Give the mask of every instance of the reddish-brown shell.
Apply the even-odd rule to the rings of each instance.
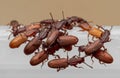
[[[71,51],[72,49],[72,45],[66,45],[68,46],[63,46],[63,48],[67,51]]]
[[[55,59],[51,60],[48,62],[48,66],[51,68],[64,68],[68,67],[67,59],[65,58],[61,58],[59,59]]]
[[[40,23],[33,23],[33,24],[26,26],[27,31],[28,30],[37,29],[41,28],[41,27]]]
[[[21,33],[19,34],[12,40],[11,41],[9,44],[9,47],[12,48],[18,48],[22,43],[26,42],[28,38],[26,36],[24,33]]]
[[[32,30],[28,30],[23,33],[25,33],[27,37],[35,36],[38,32],[40,30],[36,29],[30,29]]]
[[[47,46],[49,46],[53,44],[59,35],[59,30],[55,30],[51,32],[50,32],[49,36],[47,38],[46,42]]]
[[[88,31],[93,27],[91,26],[87,23],[83,23],[85,22],[79,24],[79,25],[83,30]]]
[[[108,64],[113,62],[113,58],[107,51],[101,50],[96,51],[93,55],[94,57],[101,61],[105,63],[109,63]]]
[[[79,39],[75,36],[71,35],[66,35],[68,36],[65,35],[63,36],[59,36],[57,40],[57,42],[61,45],[59,46],[64,46],[73,45],[77,44],[78,40]]]
[[[100,40],[97,40],[95,41],[94,42],[87,45],[85,49],[85,53],[88,55],[89,55],[96,51],[102,47],[103,47],[103,42],[102,44]]]
[[[42,41],[38,39],[38,36],[35,37],[26,45],[24,49],[24,53],[27,55],[32,54],[35,50],[39,48],[42,42]]]
[[[37,65],[44,61],[46,59],[48,59],[48,55],[47,52],[43,51],[40,52],[36,53],[38,54],[34,54],[36,55],[32,57],[30,61],[30,64],[33,66]]]

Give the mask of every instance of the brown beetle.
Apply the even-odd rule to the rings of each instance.
[[[92,56],[99,60],[101,62],[109,64],[113,62],[113,57],[106,51],[108,50],[100,50],[102,49],[98,50],[92,54]]]
[[[31,24],[26,26],[26,30],[38,29],[42,28],[41,27],[40,23],[33,23]]]
[[[53,68],[57,69],[57,72],[61,70],[62,69],[66,69],[64,68],[68,67],[68,62],[66,61],[69,61],[65,58],[61,58],[59,59],[55,59],[51,60],[48,62],[48,66],[51,68]]]
[[[59,33],[59,30],[55,29],[56,30],[51,30],[51,31],[47,38],[46,43],[46,44],[48,47],[52,45],[55,41],[59,35],[60,31]]]
[[[57,55],[53,54],[61,48],[59,44],[56,42],[55,43],[51,45],[51,46],[46,49],[46,52],[51,55],[55,56]],[[59,57],[58,54],[57,56]]]
[[[59,36],[57,40],[57,42],[61,45],[59,46],[64,46],[73,45],[77,44],[78,40],[79,39],[75,36],[71,35],[62,35],[64,36]]]
[[[77,25],[83,29],[83,31],[88,31],[93,27],[91,26],[90,26],[88,22],[84,19],[80,17],[76,16],[71,16],[73,17],[69,17],[66,19],[69,25],[70,24],[74,23],[76,25]],[[76,23],[77,23],[78,24],[76,24]]]
[[[37,65],[41,63],[47,59],[48,59],[49,54],[48,56],[47,52],[43,51],[42,51],[37,53],[31,58],[30,63],[33,67],[34,66]]]
[[[19,22],[16,20],[12,20],[11,22],[10,20],[10,25],[12,28],[11,34],[9,35],[14,34],[12,35],[14,36],[18,35],[18,30],[20,26]],[[9,36],[9,37],[10,37],[11,36]],[[8,39],[9,39],[9,38],[8,37]]]
[[[85,46],[81,46],[79,47],[79,51],[85,51],[86,54],[89,55],[103,47],[105,51],[104,43],[111,41],[110,40],[110,34],[109,30],[105,30],[105,32],[103,32],[100,38],[100,39],[97,40],[93,42],[88,42],[90,43]]]
[[[50,68],[54,68],[57,69],[57,72],[61,70],[62,69],[64,69],[68,67],[69,65],[72,66],[79,68],[80,68],[82,67],[78,67],[77,64],[79,64],[83,63],[90,67],[90,68],[94,68],[90,66],[84,62],[84,57],[73,56],[73,57],[69,59],[67,58],[62,58],[50,60],[48,63],[48,65]]]
[[[50,29],[46,27],[42,28],[44,29],[41,29],[40,33],[35,37],[26,45],[24,49],[24,53],[27,55],[32,54],[35,50],[39,48],[42,43],[42,40],[47,37],[48,33]]]
[[[36,35],[36,33],[39,31],[37,30],[30,30],[19,34],[11,40],[9,44],[10,48],[18,48],[20,45],[28,40],[28,36],[29,37]]]
[[[38,36],[35,37],[26,45],[24,49],[24,53],[27,55],[32,54],[35,50],[39,48],[42,43],[42,40],[39,40]]]
[[[69,45],[65,46],[60,46],[64,49],[66,50],[64,51],[71,51],[72,49],[72,45]]]
[[[28,38],[27,37],[24,33],[20,33],[22,34],[17,35],[14,39],[10,41],[9,46],[11,48],[18,48],[22,43],[26,42]]]

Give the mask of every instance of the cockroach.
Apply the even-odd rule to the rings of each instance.
[[[72,66],[79,68],[81,68],[76,65],[79,64],[84,63],[91,68],[93,67],[91,66],[90,66],[84,62],[84,57],[80,57],[74,56],[73,57],[69,59],[67,58],[62,58],[50,60],[48,63],[48,65],[50,68],[54,68],[57,69],[57,72],[61,70],[62,69],[64,69],[68,67],[69,65]]]
[[[108,50],[102,50],[100,49],[98,50],[92,54],[92,56],[99,60],[99,61],[104,63],[111,64],[113,61],[113,57],[106,51]]]
[[[32,66],[35,66],[39,64],[44,62],[47,58],[48,59],[49,54],[48,56],[47,52],[43,51],[39,51],[41,52],[38,52],[31,58],[30,63]]]

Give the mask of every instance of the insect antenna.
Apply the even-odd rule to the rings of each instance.
[[[51,12],[49,13],[54,23],[56,22],[54,21],[52,13]]]
[[[111,31],[113,27],[114,26],[110,26],[112,27],[108,30]]]
[[[62,13],[63,19],[65,19],[64,12],[63,10]]]

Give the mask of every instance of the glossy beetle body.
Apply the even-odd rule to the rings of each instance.
[[[77,44],[78,40],[79,39],[75,36],[71,35],[62,35],[64,36],[59,36],[57,40],[57,42],[61,45],[59,46],[64,46],[73,45]]]
[[[51,46],[47,48],[46,52],[49,54],[54,55],[54,53],[60,49],[61,48],[59,44],[55,42],[55,43],[51,45]]]
[[[52,30],[47,38],[46,43],[47,46],[51,46],[55,41],[59,35],[59,30],[55,29],[56,30]]]
[[[81,46],[79,47],[79,51],[86,51],[84,52],[88,55],[89,55],[98,50],[102,47],[105,49],[104,47],[104,43],[111,41],[110,40],[110,34],[109,30],[105,30],[101,35],[101,37],[97,40],[93,42],[91,42],[87,45],[85,46]],[[84,48],[83,49],[83,47],[84,47]],[[80,50],[80,49],[81,49],[82,50]]]
[[[88,33],[93,36],[97,38],[100,38],[103,32],[103,31],[97,28],[93,27],[89,30],[88,29]]]
[[[96,51],[102,47],[103,47],[103,42],[102,44],[100,40],[97,40],[95,41],[94,42],[87,45],[85,49],[85,53],[88,55],[89,55]]]
[[[36,36],[25,46],[24,51],[25,54],[28,55],[32,53],[37,49],[39,48],[42,43],[42,39],[43,41],[44,37],[45,39],[49,31],[49,28],[48,30],[45,26],[45,28],[43,28],[37,36]],[[29,34],[28,32],[27,36]]]
[[[109,64],[113,62],[113,58],[107,51],[103,50],[97,50],[97,51],[93,53],[94,54],[92,55],[100,61],[104,63],[105,63]]]
[[[38,29],[31,29],[33,30],[29,30],[25,32],[24,32],[27,37],[31,37],[36,35],[39,31]]]
[[[18,48],[22,43],[26,42],[28,38],[26,36],[24,33],[22,33],[18,35],[12,40],[11,41],[9,44],[10,48]]]
[[[92,35],[93,37],[100,38],[102,34],[104,31],[101,30],[101,29],[91,26],[87,23],[83,21],[79,24],[79,28],[80,26],[83,30],[84,31],[88,31],[88,34]]]
[[[38,29],[42,28],[41,27],[40,23],[34,23],[32,24],[31,24],[27,26],[26,25],[26,30]]]
[[[27,41],[28,37],[30,37],[34,35],[37,35],[35,34],[39,31],[33,30],[29,30],[31,31],[27,31],[19,34],[15,37],[13,39],[9,44],[10,47],[13,48],[17,48],[23,43]]]
[[[85,64],[91,68],[93,68],[84,62],[84,60],[85,62],[84,57],[79,57],[75,55],[76,56],[74,56],[71,58],[70,59],[66,58],[62,58],[50,60],[48,63],[48,65],[50,68],[54,68],[58,70],[56,71],[60,71],[60,69],[64,69],[68,67],[69,65],[72,66],[79,68],[77,65],[78,64],[84,63]]]
[[[60,69],[66,69],[64,68],[68,67],[68,63],[66,58],[62,58],[58,59],[55,59],[51,60],[48,62],[48,66],[51,68],[54,68],[58,70],[56,71],[60,71]]]
[[[40,51],[42,52],[39,52],[32,57],[30,61],[30,64],[33,66],[37,65],[41,63],[45,60],[49,58],[48,57],[49,55],[44,51]]]
[[[72,45],[69,45],[65,46],[60,46],[67,51],[71,51],[72,49]]]
[[[38,39],[38,36],[35,37],[25,46],[24,51],[25,54],[28,55],[32,53],[37,49],[39,48],[42,42],[42,41]]]

